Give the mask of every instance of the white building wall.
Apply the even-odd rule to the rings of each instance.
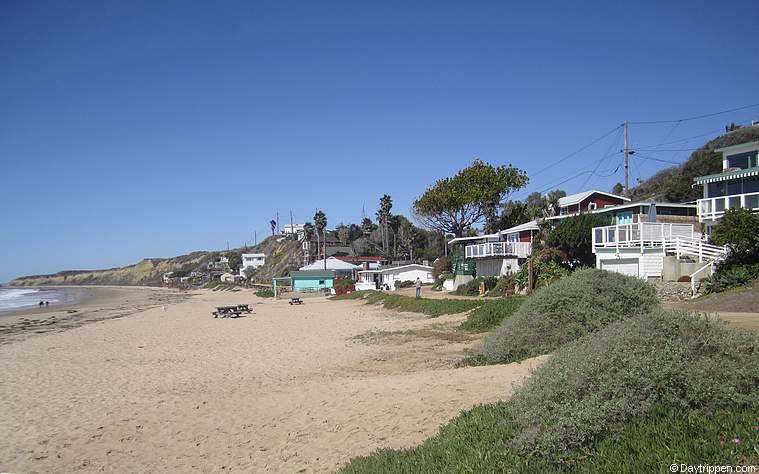
[[[423,284],[434,283],[431,270],[412,268],[402,268],[398,270],[389,271],[382,273],[382,283],[387,285],[394,290],[396,282],[409,281],[414,281],[419,277]]]
[[[620,249],[618,254],[614,249],[597,249],[596,254],[596,268],[604,268],[603,261],[610,263],[621,260],[627,261],[634,260],[638,266],[638,277],[643,279],[656,278],[661,278],[663,271],[663,257],[661,249],[652,248],[644,250],[642,255],[639,248],[633,248],[629,249]],[[607,265],[604,269],[608,269]]]
[[[476,274],[478,277],[499,276],[503,276],[508,274],[517,272],[520,267],[519,262],[517,258],[498,258],[494,259],[480,259],[476,260]]]

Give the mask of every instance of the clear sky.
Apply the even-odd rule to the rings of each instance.
[[[311,220],[316,208],[325,210],[330,224],[360,221],[363,204],[372,217],[384,192],[394,197],[394,212],[408,214],[412,200],[437,179],[454,173],[477,156],[493,164],[514,164],[532,175],[528,191],[544,190],[583,171],[587,172],[557,186],[573,193],[588,188],[607,190],[622,177],[618,131],[556,166],[550,165],[625,121],[680,119],[759,103],[757,38],[759,34],[759,2],[582,2],[397,2],[335,2],[7,1],[0,3],[0,281],[24,274],[120,266],[148,257],[172,256],[195,250],[234,247],[267,235],[269,221],[278,210],[281,222]],[[759,106],[680,124],[631,125],[631,146],[644,147],[673,142],[647,153],[649,158],[682,162],[693,148],[729,123],[759,119]],[[638,157],[631,167],[631,181],[651,175],[666,163]]]

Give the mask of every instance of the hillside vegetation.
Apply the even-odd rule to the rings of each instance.
[[[289,240],[278,242],[276,237],[269,237],[256,246],[224,252],[199,251],[185,255],[169,258],[151,258],[145,259],[136,264],[122,267],[100,270],[68,270],[53,274],[25,276],[17,278],[9,282],[10,286],[80,285],[162,286],[163,273],[172,272],[186,274],[192,271],[205,271],[208,264],[221,255],[234,252],[239,253],[265,253],[267,257],[266,265],[256,271],[255,281],[270,283],[272,277],[285,275],[289,270],[298,266],[301,254],[300,242]]]
[[[659,172],[630,189],[633,201],[650,199],[668,202],[683,202],[694,201],[702,197],[702,187],[692,187],[693,179],[697,177],[722,172],[721,154],[713,152],[716,149],[732,145],[759,140],[759,126],[751,126],[737,129],[714,138],[692,153],[685,163],[660,170]]]

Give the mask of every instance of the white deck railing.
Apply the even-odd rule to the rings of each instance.
[[[593,228],[592,237],[593,248],[607,247],[640,247],[661,246],[666,242],[671,241],[678,237],[694,238],[693,224],[648,223],[640,222],[636,223],[599,227]]]
[[[602,248],[640,248],[642,253],[644,248],[654,248],[661,249],[662,253],[675,255],[679,258],[686,255],[698,258],[699,262],[719,260],[725,257],[728,252],[727,247],[713,245],[706,242],[693,232],[693,224],[648,223],[639,223],[599,227],[593,228],[593,251]]]
[[[740,207],[755,210],[759,210],[759,192],[753,193],[740,194],[718,197],[699,199],[697,208],[700,222],[717,219],[722,217],[727,209],[738,208]]]
[[[465,246],[465,258],[472,258],[499,257],[514,256],[521,258],[527,258],[531,253],[531,243],[527,242],[492,242],[479,244]]]

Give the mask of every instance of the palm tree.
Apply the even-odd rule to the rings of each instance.
[[[381,226],[384,230],[383,243],[383,249],[386,254],[389,250],[389,243],[388,224],[390,213],[392,206],[392,199],[390,195],[384,194],[380,200],[380,208],[378,211],[378,219]]]
[[[314,224],[316,229],[317,241],[317,254],[320,247],[319,236],[320,232],[323,239],[325,236],[324,232],[327,225],[327,218],[324,212],[320,210],[317,210],[314,216]],[[326,241],[325,246],[324,252],[325,260],[324,264],[326,270]]]
[[[276,222],[275,220],[271,220],[270,223],[272,234],[273,237],[275,235],[276,227]]]

